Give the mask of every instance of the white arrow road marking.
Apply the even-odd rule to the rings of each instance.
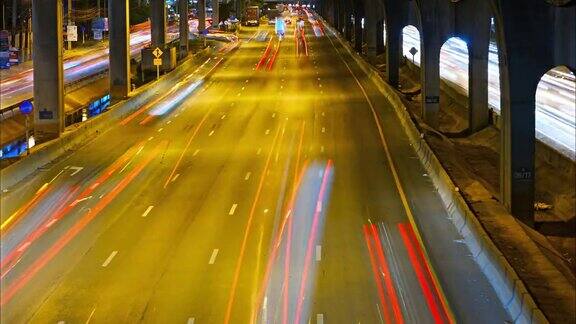
[[[83,167],[70,166],[69,168],[75,170],[72,174],[71,172],[71,176],[73,176],[82,170],[83,170]]]

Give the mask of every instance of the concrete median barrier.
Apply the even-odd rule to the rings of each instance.
[[[428,173],[442,200],[452,222],[460,234],[474,259],[490,282],[498,297],[515,323],[548,323],[547,319],[536,304],[521,280],[503,255],[489,237],[430,147],[425,140],[414,122],[397,92],[383,80],[376,69],[355,52],[349,44],[331,27],[326,27],[354,60],[360,68],[386,98],[396,112],[401,124],[418,156]],[[329,25],[324,21],[325,26]]]

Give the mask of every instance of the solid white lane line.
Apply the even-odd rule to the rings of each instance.
[[[107,267],[111,262],[116,255],[117,255],[118,251],[113,251],[109,256],[104,262],[102,265],[102,267]]]
[[[154,207],[153,205],[150,205],[144,212],[142,215],[142,217],[146,217],[151,211]]]
[[[214,130],[212,130],[209,134],[208,136],[212,136],[214,134]]]
[[[193,156],[195,156],[201,151],[199,149],[195,150],[195,152],[193,154]]]
[[[209,264],[211,265],[214,264],[219,251],[219,249],[214,249],[209,260]]]
[[[234,214],[237,207],[237,206],[236,202],[235,204],[233,204],[229,211],[229,215],[233,215]]]
[[[189,318],[187,322],[187,324],[195,324],[195,318],[191,317],[193,318]]]
[[[316,319],[316,323],[319,324],[323,324],[324,322],[324,318],[323,314],[317,314]]]
[[[181,174],[177,174],[172,178],[171,182],[177,181],[176,180],[179,176]]]
[[[321,261],[322,247],[321,245],[316,245],[315,256],[316,254],[316,261]]]
[[[244,179],[246,180],[250,180],[249,179],[251,175],[251,172],[247,172]]]

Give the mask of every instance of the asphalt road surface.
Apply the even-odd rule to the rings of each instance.
[[[403,132],[392,109],[327,29],[307,24],[305,41],[296,41],[293,24],[280,44],[269,26],[245,30],[240,48],[223,58],[215,57],[200,69],[214,71],[202,84],[184,75],[177,91],[169,91],[80,149],[29,177],[24,183],[2,195],[2,322],[7,323],[251,323],[430,323],[434,322],[501,323],[509,318],[453,228],[439,198]]]

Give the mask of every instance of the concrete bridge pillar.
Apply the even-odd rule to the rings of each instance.
[[[347,10],[346,9],[345,23],[346,21],[345,28],[345,37],[347,41],[351,42],[352,40],[352,35],[354,27],[353,20],[352,22],[351,16],[351,12]]]
[[[62,13],[63,7],[62,0],[32,0],[32,9],[33,44],[34,52],[33,58],[34,94],[34,131],[37,141],[43,141],[57,138],[64,131],[64,92],[62,56],[63,22]]]
[[[179,35],[180,39],[179,41],[180,53],[180,57],[184,57],[188,55],[189,47],[189,24],[188,20],[189,6],[187,0],[179,0],[179,4],[178,7],[180,19],[179,20]]]
[[[441,44],[437,40],[433,39],[428,40],[424,39],[423,43],[424,47],[421,57],[422,109],[422,118],[427,124],[433,128],[437,128],[439,125],[440,95],[439,59]]]
[[[335,29],[339,31],[341,30],[340,20],[339,15],[340,17],[339,11],[340,3],[339,1],[335,1],[331,4],[333,4],[332,9],[332,23]]]
[[[364,17],[364,13],[362,9],[360,1],[359,1],[355,4],[354,11],[354,32],[355,38],[354,36],[355,41],[354,44],[355,49],[358,53],[362,53],[363,41],[363,31],[362,20]]]
[[[109,82],[111,99],[114,101],[126,98],[129,94],[131,85],[130,78],[130,62],[129,29],[129,4],[128,0],[108,0],[109,22],[109,72],[110,78]]]
[[[212,17],[213,21],[212,25],[215,27],[218,27],[219,22],[220,23],[219,4],[219,0],[212,0]]]
[[[395,88],[399,88],[399,80],[400,66],[402,54],[402,44],[403,40],[402,35],[402,27],[400,24],[392,22],[386,25],[387,30],[386,51],[386,77],[389,84]]]
[[[206,29],[206,22],[205,24],[206,18],[206,0],[198,0],[197,5],[198,11],[198,31],[200,32]]]
[[[376,25],[376,55],[378,55],[383,54],[385,50],[384,37],[384,19],[379,19],[377,20]]]
[[[151,20],[151,39],[152,47],[163,47],[166,42],[166,7],[165,0],[150,0]]]
[[[470,133],[474,133],[483,129],[489,124],[488,91],[488,53],[487,49],[489,45],[489,32],[487,37],[475,37],[468,47],[469,51],[469,125],[468,129]]]
[[[366,18],[365,19],[366,38],[367,48],[367,54],[369,59],[375,59],[377,52],[378,25],[378,20],[379,20],[377,7],[379,6],[371,0],[366,6],[367,9],[365,13]]]

